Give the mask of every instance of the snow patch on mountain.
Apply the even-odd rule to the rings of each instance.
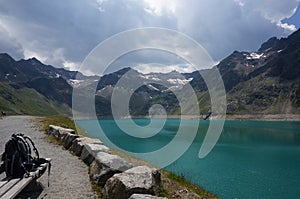
[[[264,54],[264,53],[259,54],[254,52],[253,52],[251,53],[249,54],[251,55],[247,55],[246,59],[251,60],[256,59],[260,59],[266,57]]]
[[[170,79],[166,80],[171,84],[178,85],[184,85],[188,83],[194,79],[192,78],[188,78],[190,79]]]
[[[73,87],[79,87],[80,86],[83,81],[84,83],[84,80],[70,79],[66,81],[70,84],[68,85],[71,85]]]
[[[140,75],[140,77],[141,77],[148,80],[156,81],[160,81],[162,80],[157,77],[153,75]]]
[[[159,89],[150,84],[147,84],[147,87],[153,90],[160,91]]]

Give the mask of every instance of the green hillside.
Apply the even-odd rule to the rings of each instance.
[[[10,114],[17,114],[40,115],[50,115],[65,114],[70,113],[70,108],[64,105],[58,104],[48,100],[48,99],[39,93],[34,89],[26,87],[16,84],[12,85],[5,83],[0,83],[0,109]]]

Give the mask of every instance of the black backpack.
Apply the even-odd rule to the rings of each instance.
[[[6,174],[7,177],[21,177],[33,170],[34,169],[36,160],[39,160],[39,155],[38,151],[30,137],[24,135],[24,134],[18,133],[20,134],[13,134],[10,139],[5,145],[5,150],[2,156],[2,159],[4,163],[4,167]],[[36,156],[32,156],[31,147],[32,146]]]

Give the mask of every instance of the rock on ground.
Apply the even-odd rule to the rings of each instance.
[[[68,129],[60,127],[61,126],[50,125],[48,128],[48,134],[52,135],[58,139],[63,139],[64,136],[69,133],[74,134],[75,134],[75,131],[72,129]]]
[[[88,143],[93,144],[104,144],[98,139],[91,138],[85,137],[78,137],[80,138],[76,138],[72,143],[71,148],[70,146],[70,151],[74,153],[75,155],[80,157],[83,149],[84,145]]]
[[[138,166],[127,170],[122,173],[116,174],[107,181],[104,187],[103,192],[103,199],[125,199],[129,198],[132,194],[144,194],[159,195],[162,190],[161,177],[159,171],[156,169],[145,166]]]
[[[68,133],[67,132],[66,137],[65,135],[62,141],[62,145],[63,145],[65,149],[69,149],[71,147],[72,143],[75,139],[79,137],[79,135]]]
[[[87,164],[88,165],[90,165],[94,160],[97,153],[100,152],[110,153],[110,152],[109,148],[101,144],[85,144],[82,150],[81,157],[80,155],[81,160]]]
[[[35,122],[36,118],[28,116],[8,116],[0,120],[0,149],[1,155],[4,150],[4,145],[13,133],[20,132],[25,134],[31,137],[39,151],[41,157],[47,157],[52,159],[52,163],[50,179],[50,187],[47,187],[48,177],[47,172],[40,178],[38,180],[44,188],[42,192],[36,193],[34,198],[54,199],[61,198],[70,198],[74,199],[85,198],[96,198],[91,186],[88,173],[88,167],[75,156],[74,156],[68,151],[63,149],[63,146],[58,146],[46,141],[44,132],[39,131],[37,127],[38,123]]]
[[[104,186],[107,180],[115,174],[120,173],[130,168],[132,168],[132,165],[123,159],[116,155],[109,154],[104,152],[98,152],[95,157],[95,159],[91,165],[90,168],[90,175],[91,179],[101,186]]]

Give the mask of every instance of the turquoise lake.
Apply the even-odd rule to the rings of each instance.
[[[192,144],[184,154],[177,160],[165,168],[167,170],[177,174],[213,193],[223,198],[247,198],[251,199],[256,198],[299,198],[300,194],[300,122],[285,122],[249,121],[226,121],[224,127],[223,131],[216,145],[209,155],[202,159],[197,158],[204,137],[210,121],[197,121],[199,124],[197,135]],[[168,119],[163,128],[158,134],[150,138],[135,138],[123,133],[113,120],[106,120],[97,121],[85,120],[75,121],[92,136],[104,140],[99,133],[95,123],[98,122],[108,138],[116,145],[125,150],[137,153],[143,153],[157,150],[169,143],[175,136],[180,124],[180,119]],[[135,123],[141,126],[145,126],[149,123],[149,119],[134,119]],[[127,120],[122,120],[122,122],[127,122]],[[195,121],[191,121],[192,126]]]

